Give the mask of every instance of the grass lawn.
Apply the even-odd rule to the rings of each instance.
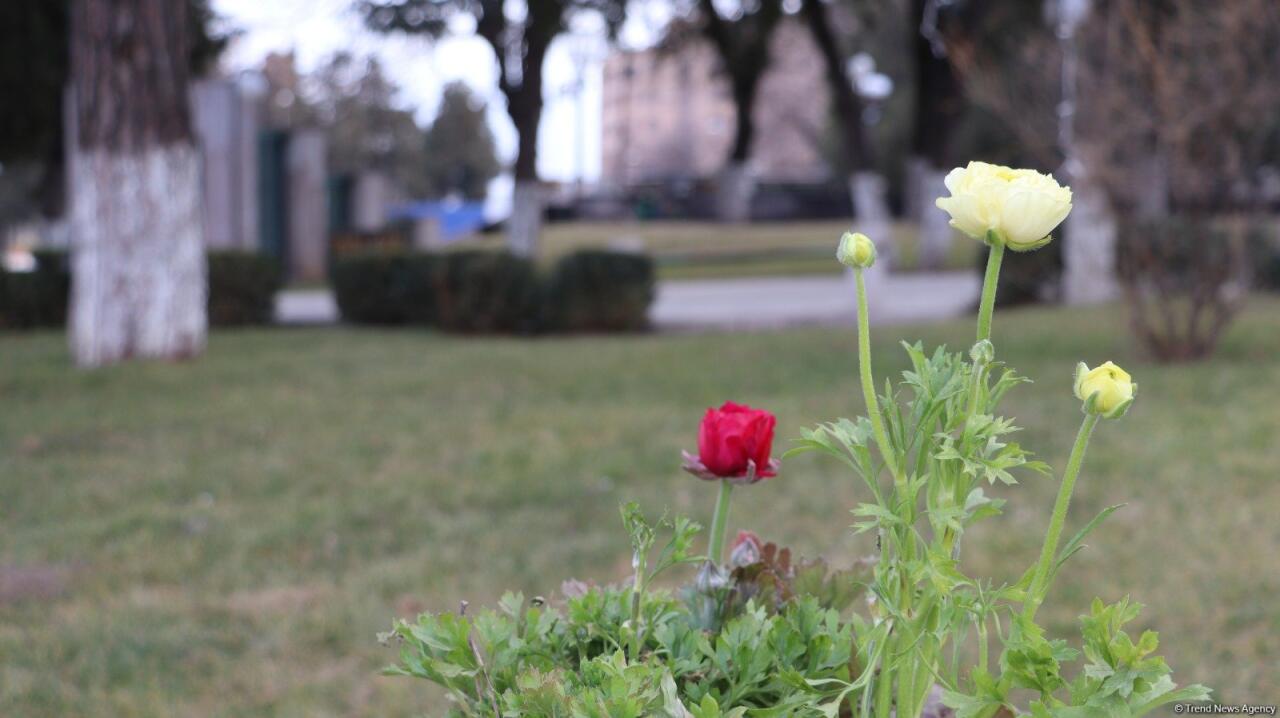
[[[678,470],[680,448],[693,448],[700,411],[729,397],[778,412],[780,446],[814,421],[861,412],[850,332],[818,329],[759,334],[522,340],[447,338],[423,332],[323,329],[227,332],[214,335],[207,357],[189,364],[134,364],[88,374],[71,369],[58,334],[0,336],[0,716],[392,716],[443,713],[426,684],[375,675],[392,655],[374,639],[398,615],[494,601],[506,587],[551,596],[566,577],[621,578],[630,566],[616,506],[628,498],[709,520],[713,490]],[[1148,605],[1140,626],[1156,628],[1180,682],[1206,682],[1226,703],[1275,702],[1280,679],[1280,329],[1280,301],[1256,300],[1211,363],[1160,367],[1140,360],[1114,307],[1088,311],[1026,310],[998,315],[995,336],[1001,357],[1038,382],[1015,390],[1005,405],[1026,429],[1021,441],[1060,469],[1081,416],[1069,384],[1074,362],[1114,359],[1131,370],[1143,391],[1132,413],[1096,433],[1068,526],[1071,532],[1105,505],[1128,502],[1066,567],[1042,615],[1053,629],[1074,639],[1077,617],[1095,594],[1112,601],[1126,594]],[[872,538],[851,536],[848,511],[866,490],[829,461],[807,456],[787,461],[781,477],[736,493],[730,529],[747,528],[842,564],[872,552]],[[966,540],[966,570],[1012,579],[1034,560],[1056,486],[1049,478],[1029,478],[1023,485],[995,491],[1011,500],[1006,512]],[[967,347],[972,327],[967,323],[877,331],[875,361],[880,372],[901,368],[900,336]]]
[[[541,240],[541,255],[546,262],[582,247],[624,247],[642,249],[654,255],[660,278],[678,279],[815,274],[839,274],[841,266],[831,261],[838,238],[850,225],[846,221],[765,222],[737,226],[704,222],[653,221],[649,222],[580,222],[547,224]],[[916,225],[904,222],[895,225],[893,238],[899,253],[894,266],[900,271],[913,271],[918,265]],[[978,244],[958,238],[945,262],[947,269],[974,269]],[[497,235],[480,240],[484,245],[501,246],[502,238]]]

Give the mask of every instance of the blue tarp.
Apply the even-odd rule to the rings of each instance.
[[[431,201],[419,201],[391,207],[387,216],[390,222],[434,219],[438,221],[441,241],[448,243],[467,236],[485,226],[484,207],[482,202]]]

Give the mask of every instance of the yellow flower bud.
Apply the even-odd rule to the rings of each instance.
[[[841,236],[836,255],[838,260],[849,267],[868,268],[874,264],[877,255],[876,248],[871,239],[864,234],[846,232]]]
[[[1125,413],[1136,396],[1137,384],[1133,383],[1129,374],[1109,360],[1098,367],[1091,369],[1082,362],[1077,367],[1075,379],[1075,396],[1086,403],[1086,411],[1109,418],[1117,418]]]
[[[980,162],[971,162],[964,168],[956,168],[945,177],[945,184],[952,196],[936,199],[936,206],[951,215],[950,225],[976,239],[999,242],[1016,251],[1027,251],[1041,247],[1051,240],[1050,234],[1065,218],[1072,208],[1072,190],[1058,184],[1053,178],[1030,169],[1016,169]]]

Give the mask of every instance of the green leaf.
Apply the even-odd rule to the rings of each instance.
[[[1061,550],[1055,562],[1051,576],[1056,574],[1060,567],[1073,555],[1083,547],[1082,542],[1098,525],[1113,513],[1126,505],[1122,503],[1106,507],[1070,539]]]

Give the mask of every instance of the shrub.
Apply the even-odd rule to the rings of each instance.
[[[352,254],[334,260],[331,272],[331,283],[341,315],[345,321],[362,324],[430,324],[436,320],[436,295],[441,261],[438,256],[404,251],[378,251]]]
[[[537,329],[538,300],[540,289],[537,274],[530,261],[506,252],[470,250],[442,254],[434,293],[437,325],[444,330],[464,333],[525,332]]]
[[[214,326],[269,324],[273,319],[275,294],[282,285],[283,275],[279,263],[272,257],[256,252],[229,250],[217,250],[208,253],[208,322]]]
[[[1280,234],[1275,226],[1258,222],[1253,225],[1248,237],[1248,245],[1250,256],[1250,264],[1254,270],[1254,287],[1269,292],[1280,292]]]
[[[1161,362],[1199,359],[1211,354],[1221,334],[1242,305],[1248,285],[1248,273],[1245,228],[1243,224],[1188,217],[1171,217],[1153,220],[1127,222],[1118,234],[1117,251],[1117,276],[1124,291],[1134,332],[1148,352]]]
[[[554,331],[587,332],[634,331],[648,327],[648,310],[654,295],[654,268],[651,258],[640,254],[598,250],[581,250],[565,256],[557,264],[547,282],[544,292],[544,320],[546,328]]]
[[[55,250],[37,250],[35,254],[37,265],[33,272],[5,272],[0,269],[0,327],[29,328],[60,326],[65,323],[67,312],[70,288],[70,271],[66,252]]]

